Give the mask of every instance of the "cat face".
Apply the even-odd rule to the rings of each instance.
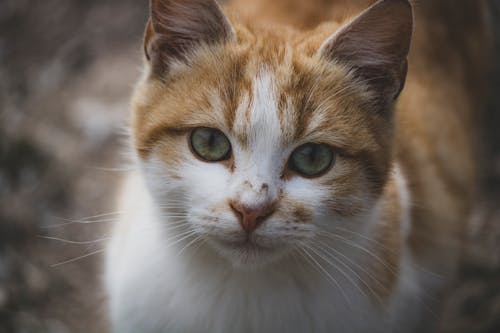
[[[340,224],[366,222],[386,181],[391,161],[392,103],[403,85],[411,24],[411,9],[409,15],[410,23],[401,21],[402,36],[391,27],[392,35],[370,27],[370,32],[363,31],[380,13],[388,10],[376,5],[345,27],[324,26],[306,34],[275,27],[271,29],[245,24],[229,23],[216,4],[209,1],[173,1],[153,1],[151,18],[146,32],[145,47],[148,64],[148,76],[138,87],[134,100],[135,143],[155,201],[165,213],[195,232],[235,266],[253,267],[271,262]],[[389,1],[391,10],[406,13],[404,1]],[[360,34],[374,35],[370,49],[360,44]]]

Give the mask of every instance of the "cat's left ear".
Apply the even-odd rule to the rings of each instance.
[[[144,51],[147,59],[151,65],[153,74],[163,75],[167,71],[172,61],[186,61],[195,50],[202,45],[209,46],[234,39],[235,33],[233,28],[215,0],[150,0],[150,17],[146,29],[144,40]]]
[[[413,19],[412,8],[408,0],[381,0],[366,10],[345,26],[340,29],[323,43],[319,51],[321,56],[331,61],[342,64],[353,70],[358,78],[367,83],[370,88],[375,91],[380,102],[385,106],[395,100],[399,95],[404,85],[407,72],[407,61],[413,28]]]

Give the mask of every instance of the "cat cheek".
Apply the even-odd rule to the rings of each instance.
[[[276,217],[281,219],[285,225],[304,224],[312,224],[314,220],[314,212],[313,207],[309,208],[303,203],[285,200],[281,206],[283,207],[280,211],[276,216]]]
[[[185,186],[189,192],[189,196],[192,200],[193,204],[202,206],[206,208],[210,207],[219,210],[227,201],[228,181],[230,177],[230,173],[227,168],[219,164],[206,163],[199,161],[192,161],[185,164],[182,169],[179,170],[184,181]]]

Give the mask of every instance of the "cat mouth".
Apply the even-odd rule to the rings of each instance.
[[[219,242],[223,244],[223,245],[234,250],[245,252],[267,252],[272,251],[272,248],[266,247],[257,243],[257,242],[248,238],[242,241],[227,241],[223,240]]]
[[[234,266],[243,268],[247,267],[257,267],[262,266],[276,258],[278,253],[280,252],[278,248],[267,246],[260,244],[254,240],[247,238],[247,239],[240,241],[217,240],[216,247],[220,255],[221,255],[230,261]]]

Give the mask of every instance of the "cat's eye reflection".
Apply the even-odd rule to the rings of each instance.
[[[229,159],[231,152],[231,145],[228,139],[220,130],[205,127],[201,127],[193,130],[190,137],[190,145],[193,153],[203,160],[210,162],[216,162]]]
[[[289,163],[288,165],[290,169],[305,177],[318,177],[324,174],[332,167],[335,162],[335,153],[333,152],[331,147],[325,144],[307,143],[297,148],[290,157]]]

